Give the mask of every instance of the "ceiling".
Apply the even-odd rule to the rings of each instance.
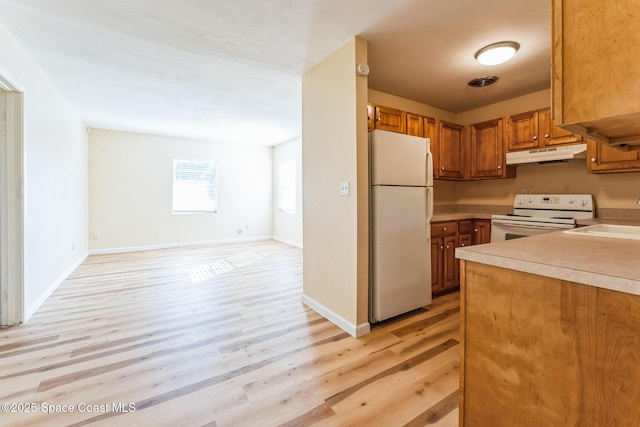
[[[0,20],[33,58],[90,127],[198,138],[221,142],[275,145],[301,136],[301,80],[304,73],[357,34],[368,40],[369,87],[456,113],[550,87],[550,1],[523,0],[448,0],[233,0],[0,0]],[[512,61],[497,67],[482,66],[474,60],[475,51],[488,44],[509,40],[517,41],[522,46]],[[469,88],[466,83],[473,78],[493,74],[499,77],[497,84],[483,88]]]

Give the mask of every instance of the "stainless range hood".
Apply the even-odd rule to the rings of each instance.
[[[586,157],[587,144],[583,143],[574,145],[554,147],[545,148],[526,151],[512,152],[506,154],[506,165],[532,163],[536,163],[562,161]]]

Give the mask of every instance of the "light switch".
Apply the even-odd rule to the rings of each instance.
[[[346,182],[341,182],[340,185],[340,195],[343,196],[349,196],[350,190],[349,182],[348,181]]]

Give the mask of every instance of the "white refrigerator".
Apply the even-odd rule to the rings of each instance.
[[[370,188],[370,240],[371,244],[370,297],[369,322],[374,323],[414,310],[431,303],[431,266],[430,223],[433,212],[433,184],[432,161],[429,139],[379,130],[369,132]]]

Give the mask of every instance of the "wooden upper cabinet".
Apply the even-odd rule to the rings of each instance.
[[[470,130],[471,134],[471,143],[470,172],[471,178],[497,178],[505,176],[506,165],[503,134],[503,119],[497,119],[472,125]]]
[[[428,117],[423,117],[423,136],[430,139],[430,149],[432,157],[433,167],[433,174],[434,178],[438,177],[439,162],[438,149],[438,140],[436,120],[432,118]]]
[[[507,149],[509,151],[528,150],[538,148],[539,144],[538,125],[539,116],[537,111],[532,111],[513,115],[507,117],[506,129]]]
[[[406,133],[407,112],[387,107],[379,106],[375,106],[375,128],[400,133]]]
[[[375,106],[371,104],[367,104],[367,115],[368,131],[372,131],[375,127]]]
[[[406,133],[413,136],[424,137],[424,128],[423,117],[419,115],[411,113],[406,113]]]
[[[596,141],[587,139],[587,167],[589,172],[595,173],[618,172],[631,172],[640,170],[640,151],[622,151],[618,149],[610,147]]]
[[[553,113],[556,124],[577,133],[609,143],[633,145],[640,143],[640,64],[638,49],[640,45],[640,17],[638,0],[622,0],[604,3],[600,0],[552,0],[552,85]]]
[[[547,146],[553,146],[579,143],[583,139],[581,135],[576,135],[569,131],[555,126],[551,113],[551,109],[547,108],[540,110],[533,111],[512,115],[507,118],[507,129],[506,133],[507,147],[507,151],[513,151],[528,150],[540,148]]]
[[[461,179],[465,178],[465,127],[461,125],[438,120],[438,140],[437,144],[438,156],[438,177],[442,178]]]
[[[552,109],[549,108],[538,111],[539,133],[542,139],[540,145],[551,146],[581,143],[580,142],[584,139],[581,135],[576,135],[571,132],[556,126],[552,117],[551,110]]]

